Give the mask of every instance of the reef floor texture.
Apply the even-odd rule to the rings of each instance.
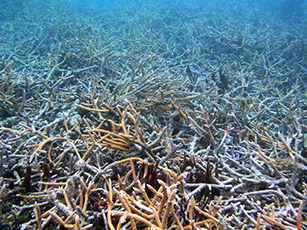
[[[1,156],[0,175],[0,229],[7,229],[243,229],[307,229],[307,89],[306,18],[290,17],[288,22],[269,11],[264,14],[243,6],[227,5],[227,0],[197,8],[192,2],[182,5],[167,3],[160,5],[153,3],[118,6],[112,11],[79,4],[78,8],[70,2],[52,1],[17,1],[10,1],[1,9],[0,52],[0,152]]]

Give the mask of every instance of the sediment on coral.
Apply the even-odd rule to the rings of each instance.
[[[181,7],[171,2],[158,4],[149,0],[147,4],[132,3],[125,7],[120,5],[104,6],[78,5],[77,11],[73,2],[50,1],[8,1],[0,12],[0,146],[0,195],[0,229],[242,229],[307,229],[306,216],[307,178],[307,150],[306,39],[307,23],[300,24],[295,20],[287,23],[272,12],[263,13],[265,18],[243,5],[234,6],[224,1],[208,4],[204,7],[196,7],[191,3],[182,3]]]

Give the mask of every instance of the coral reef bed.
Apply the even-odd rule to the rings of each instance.
[[[166,3],[155,1],[106,5],[88,5],[71,1],[6,1],[1,10],[0,53],[0,146],[1,161],[0,168],[0,229],[239,229],[307,229],[307,92],[306,18],[288,13],[287,21],[277,12],[266,11],[265,7],[252,2],[254,8],[249,8],[241,2],[222,1],[201,3],[194,1],[184,4],[176,1]],[[304,16],[307,8],[302,8]]]

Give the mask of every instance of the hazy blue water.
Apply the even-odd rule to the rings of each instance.
[[[75,9],[87,12],[87,16],[91,11],[94,15],[103,11],[107,11],[110,13],[117,14],[120,9],[127,7],[141,7],[145,5],[149,7],[160,7],[162,8],[175,7],[179,10],[190,10],[191,8],[196,11],[206,11],[209,5],[215,5],[218,7],[224,8],[234,12],[234,16],[237,13],[249,13],[258,12],[256,13],[265,15],[270,12],[272,16],[276,16],[276,19],[281,18],[288,20],[294,17],[298,20],[306,21],[306,10],[307,0],[256,0],[258,1],[250,0],[234,0],[230,1],[222,0],[189,0],[191,1],[183,0],[169,0],[171,1],[157,0],[113,0],[58,0],[37,1],[35,0],[31,1],[13,0],[0,0],[0,9],[4,11],[9,11],[21,9],[30,5],[33,9],[33,3],[39,8],[42,2],[45,2],[43,11],[48,9],[48,4],[52,4],[56,3],[62,5],[64,12],[66,7],[69,6],[71,10]],[[2,13],[0,16],[2,20],[8,19]]]

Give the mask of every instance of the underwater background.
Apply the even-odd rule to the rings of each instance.
[[[154,0],[113,1],[101,0],[0,0],[0,229],[250,229],[307,229],[307,0],[202,0]]]

